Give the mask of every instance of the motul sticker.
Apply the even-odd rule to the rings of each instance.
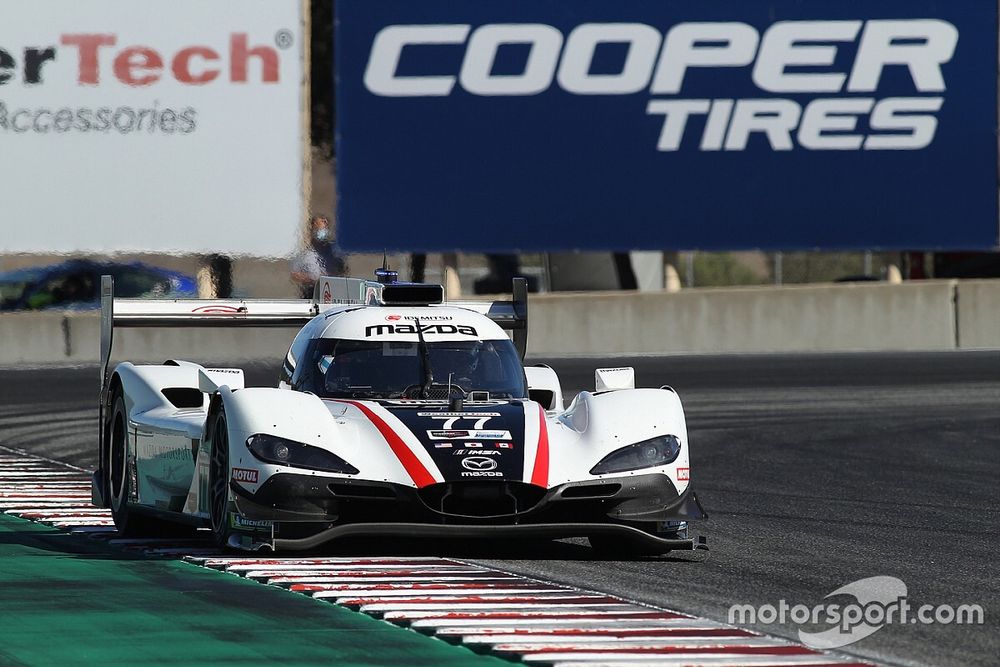
[[[689,481],[689,468],[686,467],[682,468],[677,468],[677,481]]]
[[[258,471],[253,469],[233,468],[232,471],[232,479],[235,481],[256,484],[258,481]]]

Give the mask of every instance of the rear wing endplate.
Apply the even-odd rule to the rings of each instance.
[[[525,358],[527,342],[527,320],[528,314],[527,307],[527,283],[525,278],[513,278],[512,300],[508,301],[449,301],[446,305],[475,311],[488,317],[503,329],[511,332],[514,344],[522,360]]]

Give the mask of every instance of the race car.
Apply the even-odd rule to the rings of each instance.
[[[162,535],[184,525],[209,528],[219,547],[243,550],[306,550],[349,536],[520,539],[588,538],[594,549],[645,555],[702,547],[688,536],[688,522],[705,516],[690,486],[690,449],[681,401],[670,387],[636,389],[633,368],[597,369],[595,391],[582,391],[566,408],[558,376],[549,366],[523,366],[527,332],[527,299],[524,281],[515,280],[512,301],[444,303],[442,286],[399,282],[392,271],[380,270],[374,280],[323,276],[311,301],[115,299],[113,278],[102,277],[102,310],[99,466],[93,476],[93,505],[111,508],[117,529],[126,536]],[[140,326],[300,326],[284,357],[277,387],[247,387],[242,369],[208,367],[179,359],[152,366],[124,362],[109,370],[115,328]]]

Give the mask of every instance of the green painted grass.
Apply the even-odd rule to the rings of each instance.
[[[330,666],[379,665],[406,666],[511,665],[503,660],[486,657],[329,603],[182,562],[132,558],[95,541],[70,536],[50,528],[0,514],[0,665],[319,665]]]

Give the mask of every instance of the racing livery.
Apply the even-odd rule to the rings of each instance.
[[[93,504],[111,508],[118,529],[126,535],[158,534],[176,523],[210,527],[219,546],[241,549],[299,550],[351,535],[513,538],[587,537],[596,549],[655,554],[697,546],[687,535],[687,521],[705,516],[691,490],[689,447],[683,410],[677,394],[669,388],[635,389],[632,368],[597,369],[595,392],[583,391],[566,407],[556,372],[545,366],[522,366],[526,340],[527,299],[523,282],[516,282],[512,302],[443,302],[441,286],[399,283],[391,272],[379,271],[375,281],[321,277],[312,301],[114,299],[112,278],[102,279],[102,369],[100,465],[93,478]],[[114,328],[130,326],[301,326],[284,358],[277,387],[246,387],[243,371],[172,360],[161,365],[109,364]]]

